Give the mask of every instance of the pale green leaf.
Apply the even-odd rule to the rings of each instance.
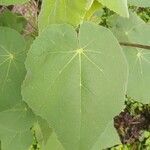
[[[41,31],[50,24],[57,23],[68,23],[75,26],[79,25],[83,20],[87,10],[90,8],[93,2],[93,0],[62,0],[64,1],[56,0],[43,0],[42,6],[38,21],[39,21],[39,30]]]
[[[140,7],[150,7],[150,0],[128,0],[128,2],[131,6],[132,5]]]
[[[0,5],[9,5],[22,4],[28,2],[28,0],[0,0]]]
[[[144,103],[150,103],[150,91],[149,93],[150,85],[150,54],[149,50],[142,49],[140,48],[128,47],[124,47],[124,52],[126,55],[129,65],[130,69],[129,72],[129,80],[127,94],[133,98],[138,100]],[[120,42],[126,42],[135,44],[150,45],[150,40],[149,42],[150,36],[150,25],[146,24],[142,21],[136,16],[132,14],[130,18],[131,19],[124,19],[119,17],[115,17],[118,19],[114,21],[116,25],[112,27],[112,30]]]
[[[90,20],[91,16],[98,10],[103,7],[102,6],[97,0],[94,0],[94,1],[92,5],[88,11],[86,13],[84,20]]]
[[[121,47],[110,31],[103,27],[90,23],[82,24],[78,35],[70,25],[52,25],[45,30],[34,42],[28,54],[26,62],[27,74],[26,79],[23,85],[22,94],[24,99],[36,113],[41,115],[45,119],[46,119],[56,133],[58,139],[65,149],[66,150],[90,150],[103,132],[106,126],[118,112],[119,112],[123,105],[124,97],[126,91],[127,69],[127,65]]]
[[[2,111],[11,107],[20,102],[22,98],[21,95],[21,86],[22,82],[24,79],[26,72],[25,68],[24,63],[26,56],[26,44],[24,39],[19,33],[12,29],[5,27],[0,27],[0,86],[0,111]]]
[[[138,14],[132,13],[130,13],[130,17],[128,19],[126,18],[119,17],[118,15],[114,15],[109,18],[108,21],[109,26],[113,27],[111,29],[111,30],[120,42],[122,41],[126,41],[126,42],[128,41],[128,37],[124,35],[129,33],[126,32],[129,31],[133,29],[135,27],[141,24],[144,24],[144,21],[140,18],[136,15]]]
[[[129,17],[128,8],[127,4],[127,0],[98,0],[99,2],[103,4],[103,5],[107,7],[113,11],[124,17]]]

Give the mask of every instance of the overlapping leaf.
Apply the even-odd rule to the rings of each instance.
[[[24,39],[19,33],[12,29],[4,27],[0,27],[0,86],[0,111],[2,111],[11,107],[21,101],[21,86],[22,82],[24,79],[26,72],[24,64],[25,59],[26,55],[26,44]]]
[[[28,108],[26,104],[21,101],[22,100],[21,93],[21,85],[26,73],[24,63],[26,55],[26,46],[24,38],[17,32],[15,30],[5,27],[0,27],[0,86],[0,136],[1,146],[0,148],[3,150],[27,150],[31,144],[32,142],[32,135],[30,131],[30,129],[34,120],[34,116],[30,109]]]
[[[124,35],[128,34],[127,31],[129,31],[133,29],[135,27],[141,24],[144,24],[144,21],[138,17],[137,16],[135,13],[130,13],[130,17],[127,19],[120,17],[116,15],[114,15],[108,18],[108,23],[111,28],[112,26],[111,30],[115,35],[118,40],[118,41],[122,42],[120,41],[124,42],[123,41],[127,42],[128,41],[128,37]]]
[[[130,70],[128,87],[127,94],[133,98],[138,99],[142,102],[145,103],[149,103],[150,101],[150,91],[149,93],[150,85],[150,51],[140,48],[139,49],[137,45],[137,48],[131,47],[124,47],[124,51],[126,55],[129,64]],[[134,44],[150,45],[150,25],[146,24],[139,18],[136,15],[132,14],[131,15],[130,19],[125,19],[118,17],[117,16],[115,20],[114,18],[114,23],[113,25],[112,30],[120,42],[128,42]]]
[[[5,11],[7,12],[2,12],[4,13],[0,14],[0,26],[9,27],[14,29],[20,33],[22,33],[22,32],[25,27],[27,23],[26,19],[23,17],[17,14],[13,13],[9,11]]]
[[[127,0],[98,0],[101,4],[102,2],[102,4],[115,12],[124,17],[128,17],[129,15],[128,11]]]
[[[89,9],[92,4],[93,0],[65,0],[61,1],[57,0],[44,0],[42,6],[41,12],[39,16],[39,30],[41,31],[50,24],[55,23],[68,23],[75,26],[79,25],[82,22],[87,10]]]
[[[112,119],[115,114],[119,111],[122,106],[126,87],[127,71],[127,65],[120,47],[117,41],[111,33],[111,32],[104,28],[94,24],[88,23],[82,24],[78,35],[70,25],[52,25],[45,30],[34,42],[29,53],[26,61],[27,75],[26,79],[23,85],[22,94],[25,101],[32,107],[34,111],[48,121],[54,130],[59,141],[61,143],[65,150],[91,150],[100,135],[102,134],[105,127]]]

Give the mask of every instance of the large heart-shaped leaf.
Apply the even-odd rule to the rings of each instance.
[[[39,114],[48,121],[54,130],[58,138],[66,150],[90,150],[104,130],[106,125],[110,122],[115,114],[119,112],[123,104],[127,77],[127,65],[123,54],[119,44],[110,31],[103,27],[101,27],[95,24],[87,23],[82,24],[78,35],[70,25],[52,25],[45,30],[34,42],[30,50],[26,61],[27,75],[26,79],[23,85],[22,94],[24,99],[38,115]]]
[[[128,87],[127,94],[135,99],[137,99],[144,103],[149,103],[150,101],[150,91],[149,93],[150,85],[150,51],[141,48],[135,47],[124,47],[124,51],[126,55],[129,64],[130,70]],[[120,42],[126,42],[134,44],[150,45],[150,25],[146,24],[134,14],[131,14],[131,17],[128,19],[124,19],[117,16],[112,26],[112,30]]]
[[[102,4],[115,12],[124,17],[129,17],[128,8],[127,4],[127,0],[98,0],[101,4],[102,2]]]
[[[20,102],[22,98],[21,95],[21,86],[22,82],[24,79],[26,72],[24,64],[25,59],[26,55],[26,44],[24,39],[19,33],[12,29],[4,27],[0,27],[0,86],[0,111],[2,111],[11,107]]]
[[[32,142],[32,135],[30,131],[30,128],[35,119],[33,114],[26,104],[21,101],[22,97],[21,96],[21,85],[26,73],[24,63],[26,55],[26,44],[24,39],[19,33],[12,29],[5,27],[0,27],[0,86],[0,135],[1,149],[4,150],[27,150],[31,144]]]
[[[86,12],[91,6],[93,2],[93,0],[65,0],[61,1],[57,0],[43,0],[40,16],[39,14],[39,30],[41,31],[50,24],[55,23],[67,23],[71,24],[75,26],[79,25],[83,20]]]

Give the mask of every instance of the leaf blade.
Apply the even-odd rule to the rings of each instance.
[[[55,131],[58,139],[66,150],[72,149],[75,150],[90,150],[97,139],[105,127],[105,124],[112,119],[113,115],[120,111],[120,107],[122,107],[125,91],[127,75],[127,66],[121,49],[117,41],[109,30],[94,24],[84,23],[80,29],[79,38],[71,26],[67,25],[52,25],[41,34],[33,44],[28,56],[26,63],[26,67],[31,76],[27,75],[26,81],[24,83],[22,93],[24,99],[36,113],[41,115],[45,119],[46,119]],[[111,103],[118,103],[114,110],[110,109],[103,109],[113,105],[109,103],[109,99],[113,99]],[[108,36],[109,42],[114,43],[108,49],[107,44],[108,43],[103,41]],[[111,65],[114,75],[109,76],[110,72],[109,67]],[[109,49],[110,51],[105,56],[103,53]],[[120,70],[115,68],[120,68],[123,72],[120,77]],[[102,66],[103,68],[101,69],[101,61],[105,60]],[[118,78],[118,83],[114,82],[117,76]],[[101,85],[106,85],[102,90]],[[95,32],[99,36],[95,38]],[[115,53],[115,57],[112,57],[112,53]],[[104,103],[103,104],[103,99],[108,102]],[[119,62],[114,62],[117,58]],[[99,38],[101,42],[97,42]],[[102,71],[105,67],[105,72]],[[111,85],[117,88],[112,88]],[[39,93],[40,90],[40,95],[34,93]],[[105,112],[110,111],[108,114]],[[101,47],[102,48],[102,55],[101,52]],[[90,71],[93,74],[89,74]],[[41,98],[44,100],[41,102]]]

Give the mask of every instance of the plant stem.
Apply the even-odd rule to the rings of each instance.
[[[120,41],[120,45],[123,46],[132,47],[136,48],[140,48],[150,50],[150,46],[148,45],[144,45],[135,43],[121,42]]]

